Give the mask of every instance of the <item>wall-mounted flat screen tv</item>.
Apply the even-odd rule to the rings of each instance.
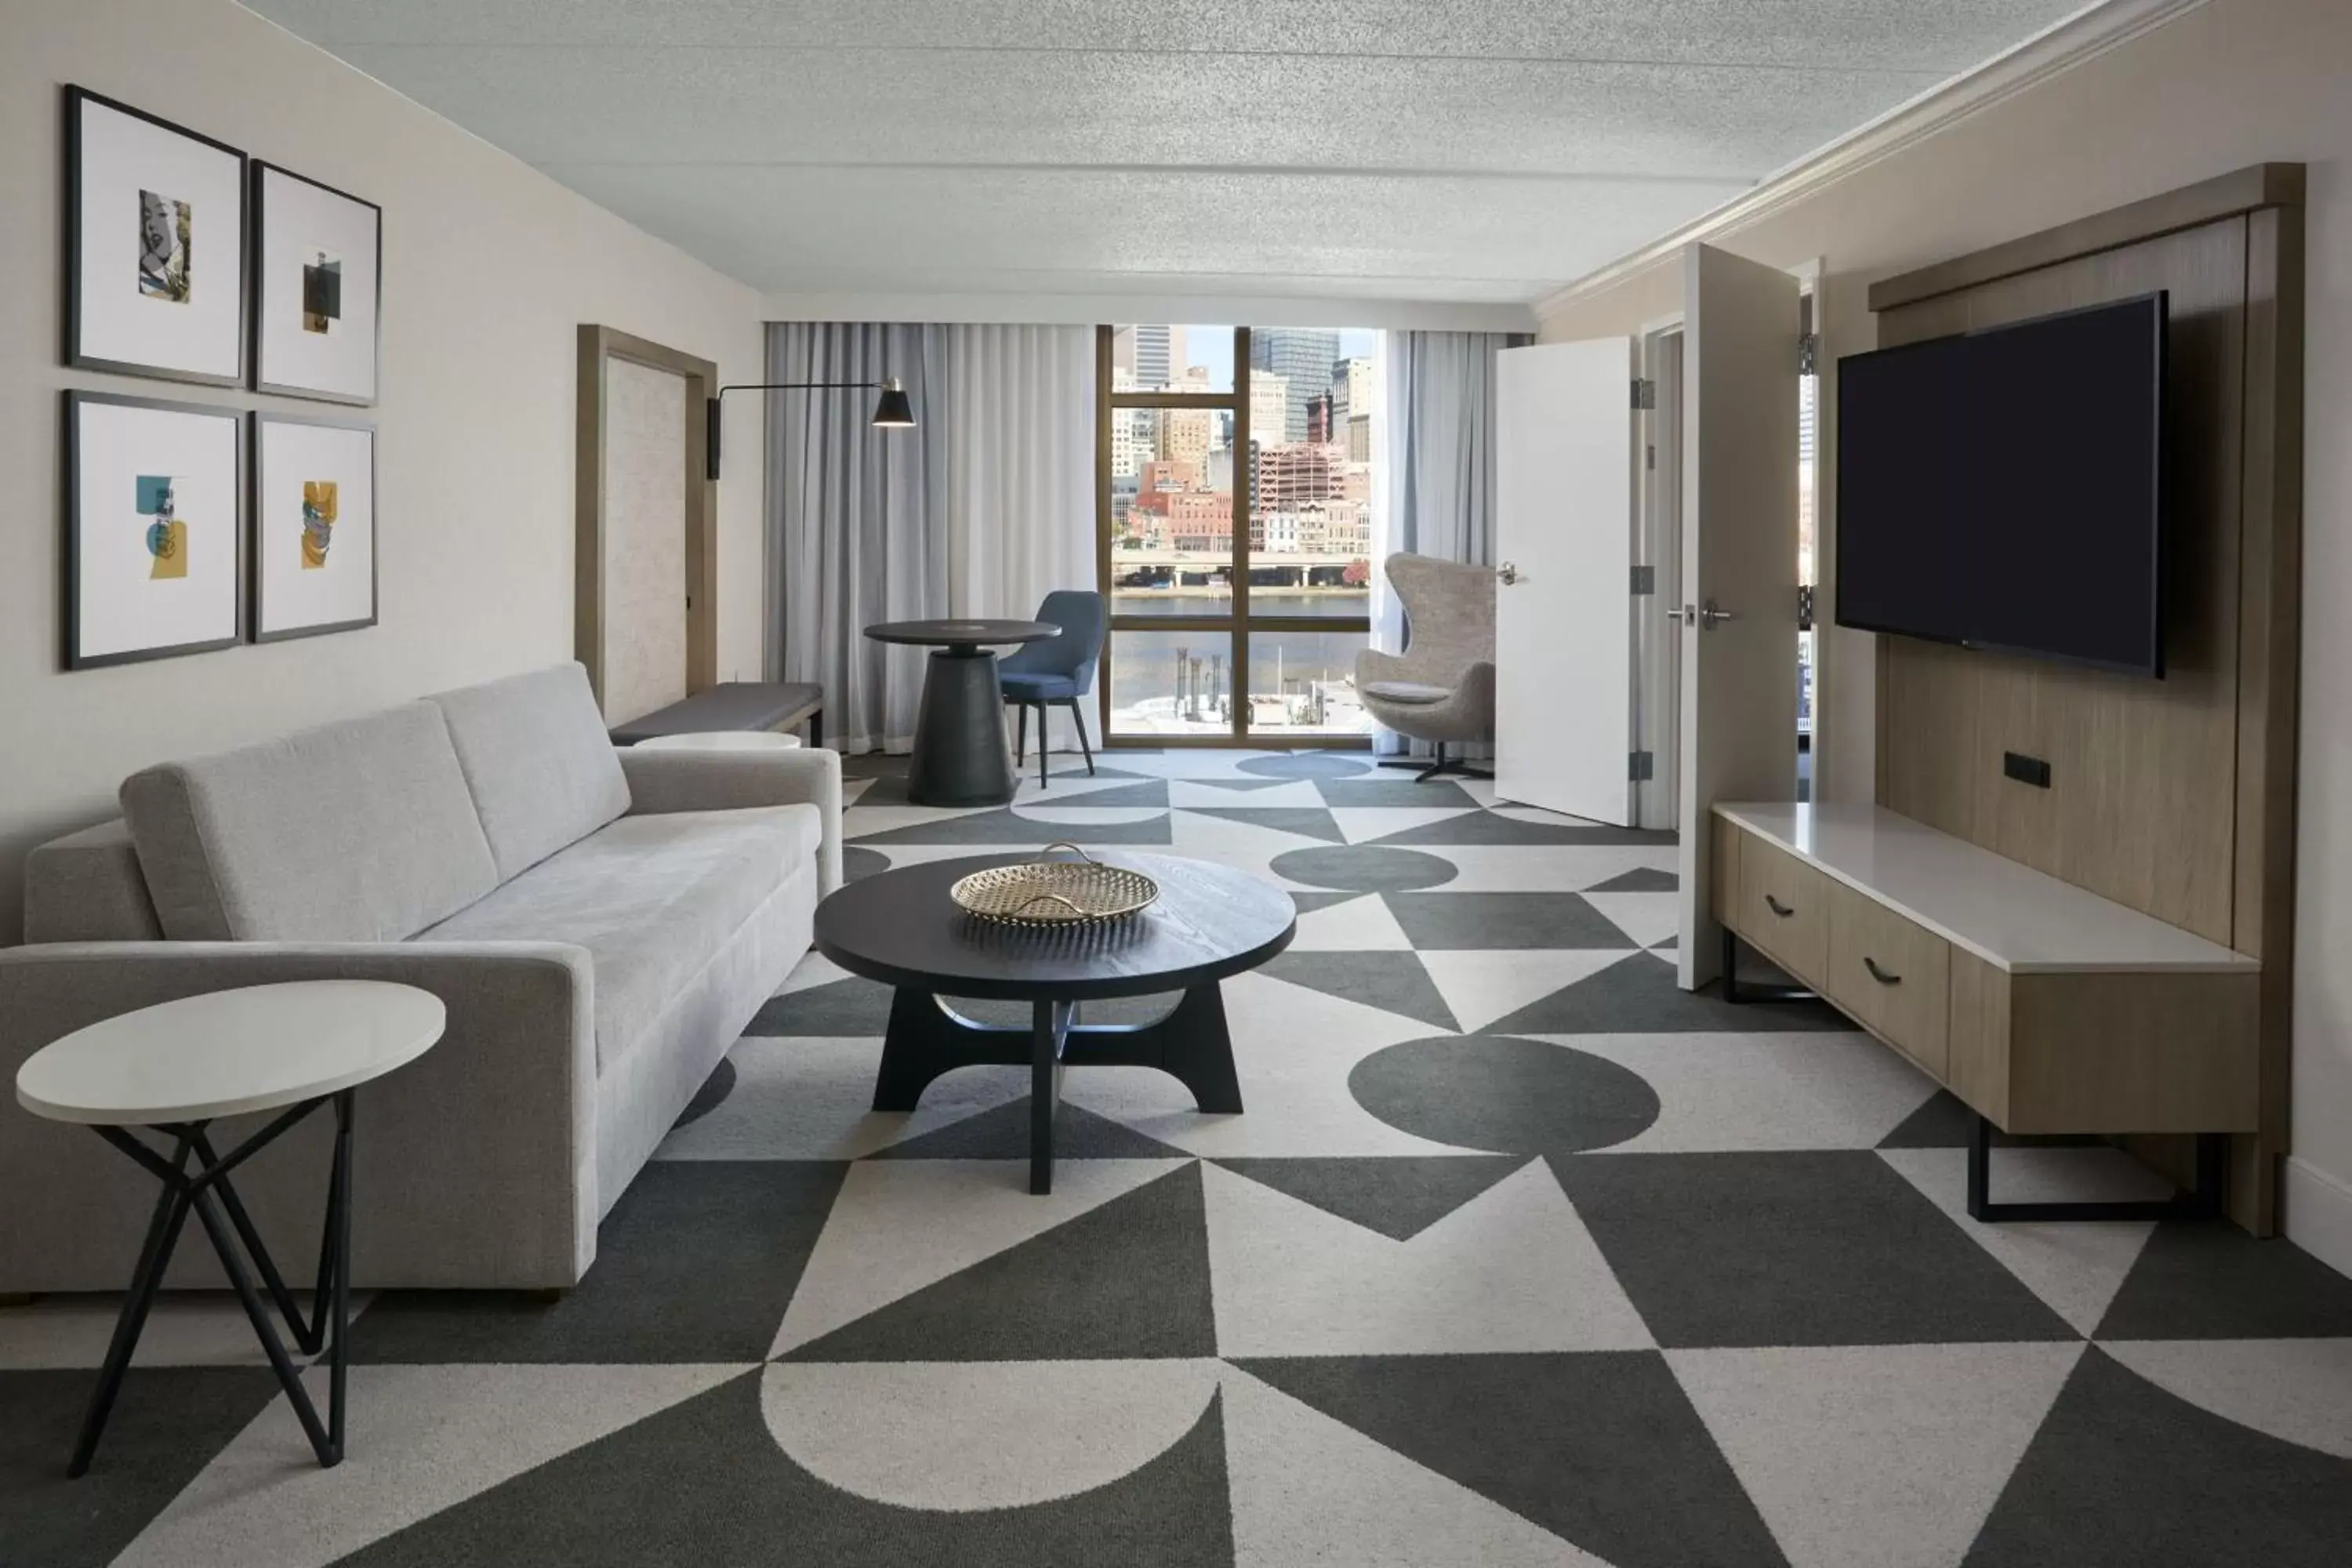
[[[1838,360],[1836,619],[1841,626],[2162,676],[2167,296],[2160,293]]]

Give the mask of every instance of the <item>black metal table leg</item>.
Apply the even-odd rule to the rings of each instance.
[[[169,1162],[121,1127],[97,1126],[93,1130],[158,1177],[163,1189],[68,1469],[69,1478],[86,1475],[187,1215],[193,1210],[203,1226],[322,1468],[334,1466],[342,1458],[346,1375],[352,1091],[348,1089],[291,1108],[224,1156],[215,1154],[205,1121],[152,1128],[176,1142]],[[232,1169],[331,1099],[336,1110],[337,1128],[318,1275],[319,1292],[306,1323],[228,1178]],[[330,1413],[323,1424],[269,1315],[274,1304],[302,1352],[313,1354],[331,1339]],[[239,1256],[240,1243],[262,1279],[259,1289]]]
[[[1975,1120],[1969,1152],[1967,1173],[1967,1208],[1972,1219],[1986,1223],[2050,1221],[2137,1221],[2210,1218],[2219,1215],[2222,1205],[2227,1134],[2211,1133],[2196,1135],[2194,1187],[2166,1200],[1993,1202],[1990,1195],[1990,1121],[1980,1114]]]
[[[1075,1007],[1071,1002],[1041,1000],[1033,1003],[1030,1193],[1038,1195],[1051,1194],[1053,1172],[1053,1125],[1058,1104],[1063,1068],[1062,1056],[1071,1031]]]

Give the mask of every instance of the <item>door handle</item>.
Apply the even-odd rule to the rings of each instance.
[[[1506,560],[1496,570],[1496,574],[1501,583],[1506,585],[1515,585],[1522,580],[1522,575],[1514,563]]]
[[[1785,919],[1793,915],[1794,911],[1793,908],[1783,905],[1771,895],[1768,893],[1763,898],[1768,908],[1775,916]]]
[[[1742,618],[1738,612],[1721,607],[1711,598],[1699,605],[1685,605],[1669,608],[1668,618],[1687,627],[1696,626],[1704,629],[1712,629],[1721,623]]]
[[[1883,984],[1895,985],[1901,984],[1902,976],[1883,970],[1871,956],[1865,955],[1864,959],[1865,969],[1873,979]]]

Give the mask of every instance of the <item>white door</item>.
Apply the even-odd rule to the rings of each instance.
[[[1612,824],[1633,824],[1634,802],[1628,763],[1634,742],[1634,630],[1631,575],[1636,557],[1636,342],[1629,337],[1507,349],[1497,354],[1496,666],[1496,793],[1500,798]]]
[[[1717,801],[1790,799],[1794,792],[1796,718],[1799,282],[1792,275],[1695,243],[1685,250],[1683,418],[1682,658],[1678,979],[1693,990],[1719,973],[1720,930],[1711,917],[1711,806]]]

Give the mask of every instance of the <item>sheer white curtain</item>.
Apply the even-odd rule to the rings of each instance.
[[[954,325],[942,328],[947,454],[948,601],[943,613],[958,616],[1029,616],[1049,591],[1095,586],[1095,330],[1085,326]],[[1076,749],[1068,714],[1052,710],[1048,732],[1054,747]]]
[[[908,749],[918,709],[926,650],[886,647],[863,637],[864,626],[885,620],[972,616],[1027,617],[1051,589],[1094,586],[1094,331],[1089,327],[771,322],[767,374],[771,382],[903,380],[919,425],[913,432],[872,429],[870,394],[768,393],[767,513],[771,668],[777,679],[816,681],[826,689],[828,732],[844,752]]]

